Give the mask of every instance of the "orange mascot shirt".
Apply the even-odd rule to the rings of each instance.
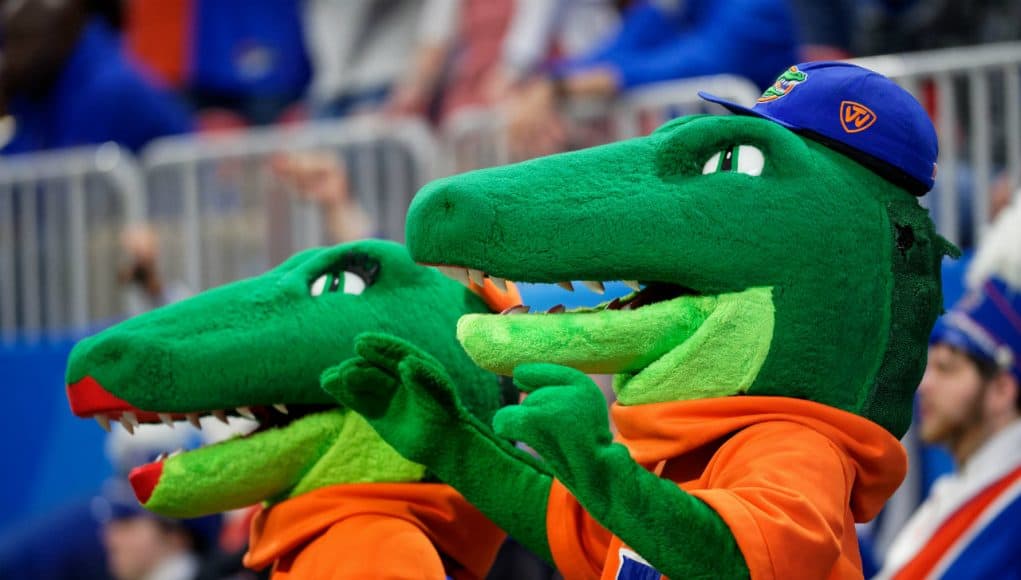
[[[457,580],[484,579],[506,535],[451,487],[436,483],[388,484],[387,483],[336,485],[316,490],[282,502],[262,511],[253,522],[249,550],[244,559],[244,566],[258,570],[273,564],[273,580],[351,579],[374,578],[421,580],[443,580],[449,576]]]
[[[899,485],[907,471],[906,453],[898,441],[882,427],[857,415],[809,401],[777,397],[738,396],[725,398],[631,406],[613,405],[612,414],[619,433],[618,438],[639,464],[670,480],[712,508],[730,528],[754,580],[798,578],[862,578],[862,572],[854,523],[872,520]],[[620,554],[630,549],[590,517],[565,487],[555,481],[548,500],[547,529],[554,560],[566,579],[614,579],[620,566]]]

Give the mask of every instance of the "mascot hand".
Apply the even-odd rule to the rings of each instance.
[[[494,429],[500,436],[526,443],[542,457],[554,474],[564,485],[573,490],[577,486],[586,487],[603,467],[596,464],[599,458],[612,442],[612,435],[609,429],[607,403],[600,389],[582,372],[555,364],[536,363],[521,365],[515,369],[514,380],[519,389],[530,393],[521,404],[504,408],[494,416]]]
[[[403,340],[382,334],[366,333],[357,337],[355,345],[356,356],[335,367],[327,369],[321,376],[321,387],[342,405],[363,415],[383,438],[409,460],[427,464],[431,455],[466,412],[459,403],[453,384],[439,362],[431,356]]]

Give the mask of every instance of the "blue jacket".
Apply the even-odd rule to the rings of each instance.
[[[799,61],[797,25],[792,12],[784,0],[644,0],[627,10],[619,33],[592,53],[560,64],[557,68],[559,75],[592,68],[610,66],[618,72],[622,89],[662,81],[725,73],[746,77],[762,88],[770,85],[783,70]]]
[[[195,5],[192,45],[191,84],[193,89],[240,98],[257,96],[278,97],[297,97],[303,93],[311,77],[311,69],[304,42],[301,18],[301,2],[294,0],[199,0]]]
[[[118,38],[106,24],[94,18],[85,27],[77,44],[49,94],[39,102],[20,97],[13,97],[8,107],[16,122],[15,135],[0,153],[9,154],[85,145],[113,141],[135,152],[155,137],[189,132],[192,128],[192,121],[188,112],[173,96],[149,83],[127,60],[121,52]]]

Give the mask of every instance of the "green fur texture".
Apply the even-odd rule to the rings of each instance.
[[[407,235],[410,250],[416,261],[469,267],[510,280],[537,282],[572,280],[630,280],[679,284],[707,297],[760,287],[772,287],[775,320],[769,352],[748,393],[754,395],[780,395],[812,400],[866,416],[900,437],[911,417],[910,399],[924,367],[928,332],[940,310],[939,262],[949,247],[935,232],[927,213],[914,197],[841,154],[765,120],[748,117],[693,116],[674,120],[647,137],[435,181],[419,193],[409,212]],[[766,164],[758,177],[730,171],[702,174],[703,165],[714,154],[736,145],[753,145],[763,152]],[[508,342],[502,362],[493,352],[485,353],[485,366],[506,371],[507,366],[548,360],[523,360]],[[522,327],[530,322],[494,320],[476,340],[461,332],[470,354],[505,324]],[[619,329],[603,328],[603,333],[633,332],[626,316],[620,316]],[[665,401],[688,398],[680,388],[656,397]],[[615,371],[631,373],[630,362]]]
[[[89,376],[109,392],[144,411],[171,413],[203,413],[245,407],[270,409],[273,404],[287,404],[294,420],[245,436],[169,458],[146,508],[171,516],[188,517],[245,506],[260,501],[275,501],[337,483],[418,481],[426,475],[423,467],[402,458],[359,416],[340,408],[319,386],[322,371],[354,354],[354,338],[365,331],[384,332],[407,340],[440,360],[457,385],[467,411],[488,422],[502,402],[498,378],[472,364],[454,337],[456,322],[461,315],[489,311],[481,298],[432,269],[415,265],[402,245],[383,241],[364,241],[302,251],[266,274],[220,287],[120,323],[75,345],[67,371],[68,385]],[[344,271],[370,281],[360,294],[344,292]],[[314,296],[311,288],[322,275],[341,279],[338,287]]]
[[[734,539],[718,515],[674,484],[656,477],[631,460],[625,448],[611,442],[601,396],[579,371],[542,363],[555,362],[585,371],[614,372],[621,403],[635,405],[747,393],[808,399],[867,417],[899,438],[911,422],[911,397],[924,369],[928,333],[940,310],[939,262],[953,248],[939,236],[917,199],[842,154],[766,120],[749,117],[692,116],[673,120],[648,137],[443,179],[424,187],[409,210],[407,237],[412,256],[419,262],[477,269],[499,278],[530,282],[633,280],[683,289],[677,297],[632,311],[600,307],[577,313],[466,317],[460,324],[459,337],[471,357],[486,368],[503,373],[513,369],[518,386],[533,393],[521,404],[498,412],[493,431],[449,412],[457,399],[436,380],[402,370],[402,357],[384,363],[361,355],[344,364],[354,374],[387,373],[395,383],[384,392],[369,392],[356,381],[338,380],[330,392],[360,414],[402,454],[433,469],[509,532],[542,554],[549,554],[547,540],[524,527],[544,520],[547,471],[563,483],[593,517],[668,576],[680,578],[742,577],[749,574]],[[702,169],[713,155],[743,144],[760,149],[765,161],[760,175]],[[503,436],[529,444],[545,461],[533,470],[496,447]],[[462,477],[455,466],[465,452],[491,477]],[[393,412],[414,402],[416,414]],[[663,314],[650,321],[651,308]]]

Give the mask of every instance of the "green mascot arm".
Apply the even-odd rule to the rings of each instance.
[[[679,488],[676,483],[653,474],[634,461],[624,446],[612,442],[605,400],[599,388],[582,372],[557,365],[539,363],[522,365],[515,370],[515,383],[524,391],[531,393],[522,404],[501,409],[494,419],[495,430],[501,436],[523,441],[533,447],[549,465],[557,479],[566,487],[591,516],[620,538],[664,575],[674,578],[748,578],[749,570],[732,534],[720,516],[700,500]]]
[[[546,508],[552,478],[535,458],[494,434],[492,430],[467,411],[459,400],[451,380],[435,359],[405,341],[382,334],[363,334],[357,338],[355,349],[357,356],[325,371],[321,379],[321,386],[342,404],[364,416],[382,438],[408,459],[420,463],[463,494],[467,499],[518,541],[552,563],[546,532]]]

